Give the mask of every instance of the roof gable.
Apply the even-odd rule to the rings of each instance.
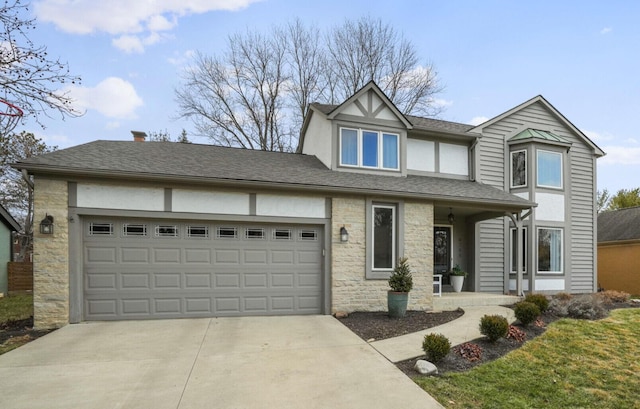
[[[484,129],[510,116],[515,113],[524,109],[534,104],[540,104],[558,120],[576,135],[580,139],[593,150],[594,154],[599,157],[605,154],[602,150],[581,131],[574,125],[541,95],[535,97],[499,115],[473,128],[470,132],[480,132]]]
[[[369,119],[390,120],[394,120],[402,122],[407,129],[411,129],[413,127],[411,123],[397,108],[378,86],[374,81],[371,81],[342,103],[329,112],[326,117],[333,119],[340,114],[359,116]]]

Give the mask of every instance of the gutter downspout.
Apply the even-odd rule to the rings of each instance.
[[[32,181],[30,179],[28,173],[26,169],[22,169],[22,177],[28,185],[32,190],[34,189],[34,185]]]

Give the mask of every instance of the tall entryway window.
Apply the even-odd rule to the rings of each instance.
[[[452,231],[451,226],[434,226],[434,274],[442,274],[448,277],[447,273],[451,268],[451,241]]]

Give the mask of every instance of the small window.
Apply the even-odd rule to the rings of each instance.
[[[301,230],[299,233],[299,239],[305,241],[314,241],[318,239],[318,234],[316,230]]]
[[[341,128],[339,139],[340,150],[339,154],[341,166],[364,167],[364,168],[398,170],[399,168],[399,134],[385,133],[373,130],[369,130]]]
[[[245,232],[245,238],[248,239],[252,239],[259,240],[264,239],[265,233],[264,229],[260,228],[247,228]]]
[[[123,225],[123,235],[126,236],[146,236],[147,234],[147,228],[146,224],[132,224],[126,223],[124,224]]]
[[[562,168],[562,153],[540,150],[537,153],[537,185],[541,187],[562,188],[562,177],[563,173]]]
[[[192,238],[208,238],[209,236],[209,227],[207,226],[187,226],[187,237]]]
[[[291,235],[292,233],[290,229],[274,229],[273,234],[273,238],[276,240],[291,240]]]
[[[173,225],[157,225],[155,228],[155,236],[158,237],[177,237],[178,235],[178,230],[177,226]]]
[[[373,219],[372,223],[373,229],[372,246],[373,252],[372,263],[373,261],[372,270],[391,270],[395,267],[396,235],[396,207],[385,205],[373,205],[372,214]]]
[[[237,238],[237,228],[231,227],[218,227],[217,230],[217,238],[229,239],[233,239]]]
[[[510,251],[511,265],[511,273],[513,274],[517,273],[517,266],[516,262],[517,254],[516,231],[515,227],[510,229],[511,235],[511,247]],[[527,272],[527,240],[527,228],[523,226],[522,233],[521,241],[522,255],[522,270],[525,275]]]
[[[527,185],[527,176],[526,153],[525,149],[518,151],[511,152],[511,188],[526,187]]]
[[[113,224],[111,223],[90,223],[89,226],[89,235],[113,235]]]

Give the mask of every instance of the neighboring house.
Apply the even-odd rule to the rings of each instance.
[[[20,231],[20,226],[6,209],[0,204],[0,293],[7,294],[8,292],[8,262],[13,261],[14,233]]]
[[[300,153],[265,152],[203,145],[156,142],[97,141],[31,158],[15,165],[34,175],[36,220],[52,214],[55,230],[54,235],[34,235],[34,277],[37,326],[57,326],[87,320],[290,314],[329,314],[339,311],[386,310],[387,278],[401,255],[409,258],[415,279],[409,309],[433,309],[433,276],[457,264],[469,272],[465,290],[501,294],[512,291],[589,292],[596,291],[595,220],[596,159],[604,153],[540,95],[478,126],[403,115],[372,81],[338,106],[312,104],[303,126]],[[348,241],[341,241],[341,233],[348,233]]]
[[[610,211],[606,211],[599,214],[597,223],[598,239],[598,281],[599,287],[608,290],[623,291],[633,295],[640,295],[640,207],[634,207]]]

